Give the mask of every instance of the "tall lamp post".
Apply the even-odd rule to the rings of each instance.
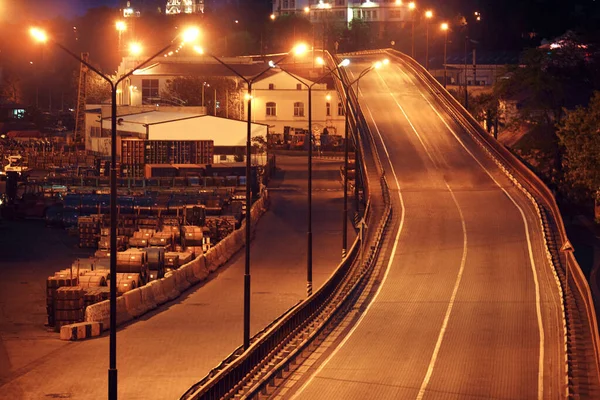
[[[312,150],[313,146],[312,139],[312,90],[313,86],[319,83],[328,76],[334,72],[330,69],[310,84],[301,79],[297,76],[290,72],[280,66],[273,64],[273,67],[277,67],[284,72],[308,88],[308,181],[307,185],[308,195],[307,201],[308,205],[307,218],[307,296],[312,295],[312,246],[313,242],[312,237]],[[349,65],[350,61],[348,59],[344,59],[338,66],[339,67]]]
[[[415,25],[415,14],[414,12],[416,8],[416,6],[415,2],[411,2],[407,5],[412,15],[411,20],[411,56],[414,60],[415,54],[415,45],[414,47],[415,39],[414,29]]]
[[[444,31],[445,36],[444,43],[444,55],[443,59],[444,67],[444,88],[446,88],[447,84],[447,45],[448,31],[449,27],[448,23],[445,22],[441,24],[441,30]]]
[[[250,251],[251,221],[250,215],[251,201],[250,178],[251,180],[251,134],[252,124],[251,120],[252,102],[252,86],[258,79],[272,68],[272,65],[279,63],[286,59],[290,53],[286,53],[275,63],[271,61],[268,68],[250,78],[244,76],[217,57],[211,54],[207,54],[220,64],[229,70],[241,79],[247,84],[247,91],[246,95],[247,105],[247,129],[246,152],[246,200],[245,237],[246,241],[245,252],[244,287],[243,345],[244,350],[248,349],[250,342]],[[293,52],[296,55],[304,54],[309,48],[304,44],[299,44],[294,47]],[[196,51],[202,54],[205,52],[197,46]]]
[[[429,70],[429,28],[430,20],[431,20],[433,16],[433,12],[431,10],[427,10],[425,13],[426,21],[426,57],[425,66],[426,70]]]
[[[383,59],[385,60],[375,62],[375,63],[361,71],[357,78],[346,85],[339,67],[344,66],[343,62],[336,67],[336,72],[328,68],[338,79],[344,89],[345,95],[345,112],[344,157],[344,190],[342,235],[342,258],[345,258],[347,253],[347,227],[348,205],[348,169],[349,147],[349,113],[350,115],[349,98],[350,90],[352,85],[358,84],[361,78],[374,69],[378,69],[390,63],[388,59]],[[324,59],[318,59],[319,63],[325,64]],[[355,141],[358,145],[358,140]]]
[[[117,315],[116,304],[117,292],[116,283],[117,223],[117,191],[116,178],[117,128],[117,105],[116,101],[118,84],[131,75],[140,68],[169,49],[174,43],[177,37],[173,41],[124,75],[114,81],[108,76],[61,44],[48,37],[43,30],[36,28],[31,28],[30,33],[36,41],[41,43],[50,42],[87,67],[109,83],[111,87],[111,159],[110,182],[110,274],[110,318],[109,351],[108,390],[108,400],[117,400],[116,336]],[[190,28],[181,35],[184,42],[194,41],[199,33],[198,29]]]

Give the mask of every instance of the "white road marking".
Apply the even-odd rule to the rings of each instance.
[[[434,350],[425,376],[423,380],[418,394],[416,398],[418,400],[422,400],[433,372],[437,359],[437,357],[443,341],[458,289],[460,285],[465,267],[467,255],[467,234],[464,216],[456,198],[452,190],[446,181],[445,182],[460,215],[463,233],[463,255],[461,261],[460,267],[453,290],[444,318]]]
[[[354,326],[342,341],[302,386],[291,398],[291,400],[295,400],[312,382],[316,375],[318,375],[328,363],[346,343],[357,329],[367,314],[379,295],[387,279],[390,268],[394,259],[405,219],[405,208],[398,179],[394,168],[386,145],[369,108],[367,107],[369,113],[374,124],[389,162],[392,173],[398,189],[398,195],[402,210],[399,228],[396,235],[394,244],[384,276],[376,292],[364,312]]]
[[[435,366],[437,359],[445,334],[455,301],[458,290],[460,286],[466,263],[468,245],[466,225],[465,219],[457,199],[448,183],[443,179],[446,186],[457,208],[461,221],[463,236],[463,252],[458,273],[456,278],[451,297],[449,301],[439,334],[428,367],[427,371],[416,398],[418,400],[422,400],[424,396]],[[438,166],[426,145],[402,106],[398,101],[383,78],[378,74],[384,83],[388,88],[390,95],[401,111],[412,129],[435,168],[439,171]]]
[[[464,143],[449,125],[425,95],[419,90],[421,95],[463,148],[475,161],[504,193],[511,201],[520,212],[524,225],[527,242],[531,268],[533,276],[535,290],[536,308],[537,319],[539,334],[539,347],[538,370],[538,383],[537,391],[539,400],[543,399],[544,348],[545,337],[541,312],[541,305],[539,284],[536,270],[536,266],[533,254],[532,246],[527,219],[523,210],[514,199],[500,184],[489,171],[466,146]],[[398,67],[399,70],[408,77],[408,76],[402,69]]]

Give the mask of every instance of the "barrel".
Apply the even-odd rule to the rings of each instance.
[[[88,288],[95,287],[106,286],[106,278],[101,275],[84,275],[79,278],[79,285],[83,288]]]
[[[148,240],[144,238],[139,238],[133,237],[129,239],[129,246],[134,247],[147,247],[148,245]]]

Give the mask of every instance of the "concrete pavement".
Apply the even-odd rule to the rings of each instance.
[[[170,303],[119,330],[117,342],[118,348],[119,397],[126,399],[170,399],[177,398],[242,343],[242,297],[244,257],[243,250],[207,281],[189,290],[176,301]],[[283,169],[272,182],[271,209],[261,218],[251,249],[252,298],[251,311],[251,333],[257,332],[290,307],[306,296],[306,157],[278,157],[278,166]],[[106,397],[108,358],[108,336],[86,341],[67,343],[54,339],[58,343],[56,349],[5,376],[0,393],[10,399],[38,399],[50,397],[81,399],[97,399]],[[313,185],[314,287],[318,288],[327,278],[340,261],[342,193],[339,178],[340,160],[315,160]]]

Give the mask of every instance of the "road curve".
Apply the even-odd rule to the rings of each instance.
[[[360,80],[359,97],[360,105],[374,137],[385,168],[397,221],[390,234],[395,240],[381,285],[356,326],[319,361],[285,396],[298,399],[556,399],[565,397],[565,363],[563,317],[558,286],[546,255],[540,223],[533,206],[463,129],[454,123],[404,63],[393,61],[388,67],[371,72]],[[374,56],[352,57],[350,77],[356,77],[378,58]]]

